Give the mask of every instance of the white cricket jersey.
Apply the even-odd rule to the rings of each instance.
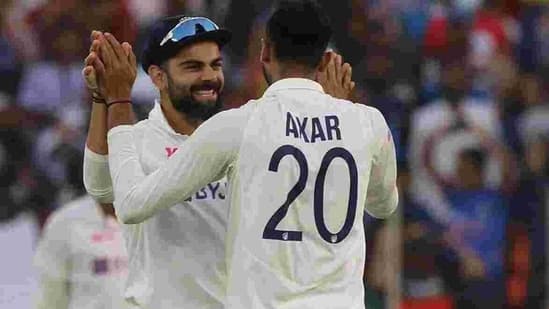
[[[143,308],[196,308],[215,309],[222,308],[226,290],[225,245],[226,227],[228,215],[228,201],[225,201],[226,180],[218,178],[196,190],[192,195],[183,196],[171,203],[172,207],[153,212],[146,212],[142,204],[136,203],[123,207],[116,198],[114,204],[119,220],[128,223],[127,217],[139,218],[122,226],[129,256],[129,273],[125,295],[127,299]],[[167,161],[169,157],[182,150],[187,136],[176,133],[165,118],[159,103],[156,102],[148,118],[130,127],[132,132],[129,141],[135,147],[140,169],[146,174],[152,173]],[[119,177],[118,181],[127,181]]]
[[[35,264],[42,274],[46,277],[66,282],[68,295],[66,297],[69,309],[130,308],[123,296],[124,286],[127,274],[127,256],[119,223],[113,218],[104,215],[98,205],[90,196],[86,195],[69,203],[53,213],[48,219],[34,258]],[[41,308],[57,308],[58,304],[41,304]],[[40,299],[48,299],[47,295]]]
[[[219,113],[201,125],[185,143],[185,147],[155,172],[147,175],[139,170],[137,151],[128,140],[132,130],[127,126],[119,126],[110,130],[108,135],[110,164],[115,196],[120,197],[119,208],[129,207],[136,202],[142,204],[147,213],[166,208],[179,196],[187,196],[206,183],[227,173],[229,181],[230,213],[227,242],[228,286],[226,308],[250,309],[273,308],[365,308],[362,279],[365,256],[365,238],[362,220],[364,210],[377,217],[387,217],[397,206],[396,171],[394,144],[383,116],[376,109],[327,96],[318,83],[305,79],[283,79],[271,85],[260,100],[251,101],[240,108]]]

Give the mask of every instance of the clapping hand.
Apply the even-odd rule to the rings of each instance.
[[[316,72],[316,80],[322,85],[325,92],[330,95],[337,98],[350,100],[350,99],[356,83],[352,81],[352,66],[348,63],[344,63],[341,55],[331,51],[325,53],[322,61]]]
[[[85,61],[85,69],[82,71],[89,89],[95,90],[104,98],[109,102],[120,100],[130,100],[131,90],[137,74],[137,69],[136,58],[129,43],[125,42],[121,44],[118,41],[112,34],[95,31],[92,34],[92,43],[89,54]]]

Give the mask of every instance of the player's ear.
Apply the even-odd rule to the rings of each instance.
[[[271,61],[272,55],[271,56],[272,50],[271,45],[267,40],[263,39],[261,39],[261,46],[260,61],[264,63],[268,63]]]
[[[155,65],[151,65],[148,69],[148,74],[150,77],[154,85],[159,89],[163,89],[167,87],[166,73],[164,71],[160,66]]]

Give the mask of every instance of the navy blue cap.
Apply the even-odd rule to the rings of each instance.
[[[151,65],[159,65],[177,54],[183,47],[195,42],[202,41],[212,41],[217,43],[220,48],[230,41],[232,35],[228,30],[220,29],[214,22],[207,18],[203,17],[189,17],[180,15],[165,18],[155,23],[150,32],[142,54],[142,67],[146,73]]]

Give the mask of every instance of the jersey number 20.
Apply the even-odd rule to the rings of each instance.
[[[318,174],[316,178],[314,189],[314,215],[316,228],[320,235],[326,242],[333,243],[340,243],[350,232],[355,219],[357,204],[357,199],[358,173],[356,163],[350,152],[340,147],[336,147],[329,150],[323,157]],[[278,230],[277,226],[286,215],[291,204],[305,188],[308,176],[308,164],[305,156],[302,151],[291,145],[284,145],[277,149],[271,158],[269,165],[269,171],[277,172],[280,162],[285,156],[290,155],[298,162],[300,170],[299,179],[289,192],[286,200],[282,205],[272,216],[266,225],[263,232],[263,238],[268,239],[288,241],[302,241],[302,231],[292,231]],[[329,231],[325,223],[324,216],[324,187],[326,175],[329,166],[335,158],[341,158],[346,162],[349,170],[350,182],[348,206],[343,227],[336,234]]]

